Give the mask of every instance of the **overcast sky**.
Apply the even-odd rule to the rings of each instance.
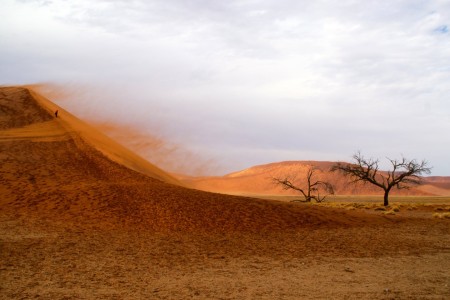
[[[433,167],[432,175],[450,175],[450,0],[436,0],[337,1],[265,0],[222,1],[192,0],[100,0],[92,1],[2,0],[0,11],[0,84],[55,83],[69,87],[83,87],[73,99],[52,99],[84,118],[118,122],[164,138],[203,161],[214,161],[211,173],[222,174],[259,164],[287,160],[334,160],[349,161],[353,153],[359,150],[368,157],[415,158],[428,160]],[[141,153],[152,161],[151,154]]]

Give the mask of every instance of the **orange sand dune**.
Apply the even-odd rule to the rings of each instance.
[[[418,187],[419,190],[433,194],[443,196],[450,196],[450,177],[446,176],[429,176],[431,177],[427,177],[423,178],[423,183],[419,186]]]
[[[306,173],[310,165],[319,168],[313,178],[314,179],[328,182],[332,184],[337,195],[382,195],[382,190],[372,185],[359,183],[354,184],[346,177],[338,173],[333,173],[329,171],[334,163],[325,161],[287,161],[283,162],[256,166],[220,177],[178,177],[187,184],[198,189],[215,192],[231,194],[250,195],[295,195],[297,192],[290,190],[284,190],[280,187],[273,184],[272,179],[273,177],[283,178],[287,176],[293,180],[299,187],[306,187]],[[450,177],[439,177],[439,179],[434,179],[425,177],[421,186],[415,187],[409,190],[393,190],[392,195],[434,195],[445,196],[450,194]]]
[[[403,208],[395,215],[360,209],[350,211],[313,205],[280,202],[210,193],[183,187],[172,176],[107,138],[63,109],[26,88],[0,88],[0,299],[312,299],[384,299],[449,298],[450,240],[449,220],[431,218],[436,208],[442,213],[450,211],[446,205]],[[262,179],[275,173],[276,165],[236,173],[217,181],[236,188],[243,179],[246,187],[253,181],[258,189],[266,186]],[[286,168],[295,170],[302,165],[286,164]],[[54,109],[60,109],[58,119],[53,116]]]
[[[79,136],[90,145],[94,147],[107,157],[112,160],[131,169],[142,173],[154,178],[159,179],[167,183],[180,184],[180,182],[172,176],[147,161],[104,135],[63,109],[37,93],[30,89],[28,89],[31,95],[42,107],[46,108],[49,113],[53,113],[55,110],[59,110],[59,118],[57,118],[58,124],[64,128],[68,133],[74,133]]]
[[[255,231],[292,228],[306,225],[342,225],[351,223],[352,218],[340,211],[325,217],[319,208],[220,195],[207,193],[177,186],[178,181],[160,169],[142,159],[90,127],[60,107],[27,88],[2,88],[0,92],[2,110],[9,113],[2,115],[0,126],[0,145],[2,149],[2,156],[5,160],[1,167],[2,172],[6,175],[1,178],[3,191],[2,207],[37,212],[56,216],[65,220],[89,218],[100,220],[138,224],[157,231],[190,230],[205,232],[217,231]],[[58,118],[54,118],[53,111],[59,110]]]

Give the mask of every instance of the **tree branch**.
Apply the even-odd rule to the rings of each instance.
[[[400,160],[390,159],[388,158],[392,166],[391,170],[387,172],[387,177],[379,173],[378,160],[364,158],[359,151],[353,157],[355,164],[336,163],[331,169],[331,171],[338,171],[352,178],[354,182],[362,181],[363,182],[367,182],[382,188],[385,192],[385,200],[387,204],[387,196],[392,187],[395,187],[399,189],[408,189],[411,185],[420,183],[420,177],[421,173],[430,174],[431,170],[427,161],[423,160],[419,163],[415,160],[408,160],[404,157]]]

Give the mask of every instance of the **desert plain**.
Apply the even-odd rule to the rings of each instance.
[[[296,203],[286,200],[289,195],[274,197],[272,189],[259,198],[254,190],[242,191],[242,186],[259,186],[261,182],[245,174],[244,185],[235,182],[238,174],[224,178],[185,178],[168,173],[117,143],[28,87],[1,87],[0,96],[0,299],[450,299],[450,220],[445,217],[450,211],[448,183],[433,184],[433,179],[417,190],[415,195],[398,195],[389,208],[381,208],[381,201],[373,201],[366,197],[338,195],[323,205]],[[441,193],[439,198],[432,191]]]

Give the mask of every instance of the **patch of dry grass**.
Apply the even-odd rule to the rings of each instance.
[[[363,210],[372,211],[381,215],[390,216],[399,215],[402,211],[405,212],[401,215],[411,215],[415,210],[419,214],[425,211],[429,213],[437,212],[431,216],[434,218],[443,219],[450,219],[450,206],[446,203],[437,204],[431,203],[396,203],[385,207],[382,203],[360,202],[330,202],[318,203],[314,203],[313,205],[323,206],[327,207],[336,208],[349,211],[358,210]],[[428,215],[429,217],[432,215]]]
[[[416,210],[417,208],[418,207],[414,204],[409,205],[407,206],[407,210],[411,211],[412,210]]]
[[[401,205],[395,205],[391,207],[391,210],[395,212],[400,212]]]
[[[383,214],[386,215],[396,215],[396,212],[393,210],[387,210],[389,211],[384,211]]]
[[[450,219],[450,212],[445,212],[443,213],[435,213],[433,214],[433,218],[444,219]]]

